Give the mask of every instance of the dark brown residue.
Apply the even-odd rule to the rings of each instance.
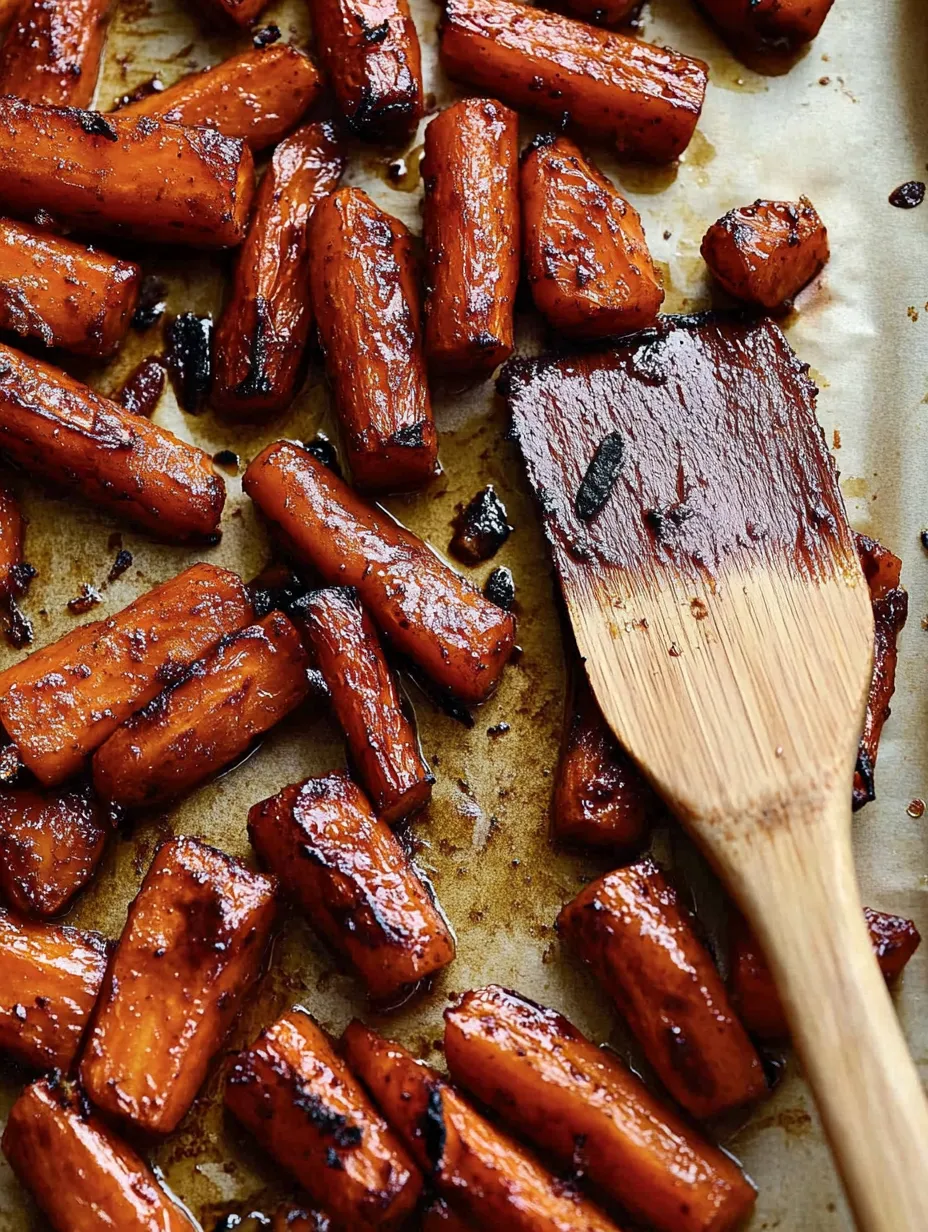
[[[85,582],[81,586],[80,594],[68,601],[67,606],[71,614],[83,615],[102,602],[102,596],[96,588],[89,583]]]
[[[107,576],[107,582],[113,582],[117,580],[130,568],[133,563],[133,555],[128,549],[120,549],[117,554]]]
[[[911,209],[921,205],[925,197],[926,187],[925,182],[917,181],[909,181],[900,185],[890,193],[888,200],[891,205],[900,209]]]
[[[484,596],[498,607],[507,612],[512,610],[515,603],[516,589],[512,571],[503,565],[493,570],[487,578],[483,588]]]
[[[196,414],[201,412],[210,389],[212,378],[211,348],[213,327],[212,317],[183,312],[173,320],[168,330],[166,359],[179,404],[187,413]]]
[[[508,523],[506,507],[495,491],[493,485],[489,484],[472,498],[465,508],[459,507],[454,523],[455,533],[450,545],[451,552],[459,559],[471,565],[490,559],[505,543],[513,529]]]
[[[142,361],[129,376],[122,387],[116,394],[114,400],[132,413],[148,418],[154,413],[163,392],[166,378],[166,368],[160,356],[151,356]]]

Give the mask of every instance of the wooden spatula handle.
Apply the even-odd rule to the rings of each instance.
[[[928,1105],[872,948],[863,917],[851,853],[848,808],[843,799],[822,813],[787,817],[753,827],[729,876],[766,952],[782,998],[797,1049],[809,1080],[859,1227],[865,1232],[926,1232],[928,1228]]]

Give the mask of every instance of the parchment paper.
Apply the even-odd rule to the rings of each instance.
[[[902,554],[912,609],[902,641],[894,714],[885,729],[876,778],[878,797],[854,822],[865,902],[911,916],[928,934],[926,822],[907,815],[909,801],[928,794],[928,759],[924,747],[928,638],[922,626],[928,559],[917,537],[928,517],[922,501],[928,388],[928,205],[906,213],[888,206],[886,195],[902,181],[924,177],[928,160],[925,10],[919,0],[837,0],[820,37],[785,77],[763,77],[740,66],[685,0],[655,0],[644,12],[643,35],[707,59],[712,73],[703,119],[689,151],[676,170],[618,167],[605,149],[592,151],[642,212],[653,253],[666,266],[668,311],[699,309],[711,301],[698,247],[706,226],[727,209],[758,197],[811,197],[829,227],[833,258],[785,324],[792,342],[820,384],[819,417],[836,452],[853,523]],[[339,974],[299,919],[287,920],[269,977],[251,1000],[228,1046],[239,1046],[291,1003],[303,1003],[333,1032],[358,1012],[440,1065],[441,1012],[449,994],[493,979],[567,1013],[581,1028],[637,1060],[604,997],[559,947],[551,927],[558,907],[603,866],[555,853],[546,842],[547,812],[562,715],[565,670],[550,570],[517,457],[503,438],[502,414],[489,383],[474,390],[436,392],[444,476],[428,493],[389,506],[442,551],[447,547],[454,508],[490,479],[504,498],[516,530],[495,561],[471,572],[480,582],[497,563],[510,565],[518,582],[521,657],[469,732],[415,695],[423,747],[438,777],[433,804],[415,823],[419,862],[431,876],[458,935],[458,958],[430,995],[385,1019],[372,1018],[351,979]],[[29,519],[27,557],[39,571],[25,605],[41,646],[84,620],[116,610],[202,555],[251,577],[267,559],[267,543],[237,478],[230,478],[222,545],[203,554],[157,545],[89,509],[17,480]],[[244,825],[248,806],[301,777],[343,765],[343,746],[323,707],[309,705],[272,734],[251,758],[162,817],[149,820],[113,841],[95,883],[70,915],[71,922],[116,936],[157,841],[171,832],[194,833],[236,855],[249,855]],[[851,1225],[803,1083],[793,1062],[772,1098],[727,1140],[761,1190],[752,1229],[831,1232]],[[178,1134],[151,1154],[175,1190],[211,1228],[223,1212],[271,1211],[289,1189],[276,1170],[222,1112],[215,1075]],[[191,6],[166,0],[121,0],[111,31],[97,104],[101,108],[156,73],[165,82],[247,46],[247,36],[204,31]],[[318,356],[291,413],[258,432],[182,415],[168,392],[155,420],[210,450],[233,449],[246,461],[271,439],[334,431]],[[142,263],[170,280],[170,310],[217,311],[227,263],[215,257],[146,253]],[[356,149],[348,176],[419,233],[419,134],[402,186],[387,181],[388,153]],[[917,1059],[928,1066],[928,949],[925,945],[905,974],[897,1005]],[[655,833],[656,853],[683,868],[710,929],[721,919],[720,897],[706,869],[673,825]],[[426,87],[440,107],[456,95],[435,65],[436,5],[413,0],[424,51]],[[46,1227],[0,1160],[0,1232]],[[120,580],[103,588],[104,602],[89,617],[73,617],[65,606],[85,582],[102,585],[118,546],[132,550],[135,564]],[[88,373],[95,386],[109,392],[142,357],[162,347],[158,327],[132,338],[109,370]],[[272,6],[262,20],[278,22],[286,39],[305,44],[309,25],[301,2]],[[9,1064],[0,1073],[0,1114],[4,1115],[27,1075]],[[511,730],[494,739],[487,729],[504,720]],[[522,346],[534,346],[531,323],[524,322]]]

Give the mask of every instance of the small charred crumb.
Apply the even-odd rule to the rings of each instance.
[[[7,639],[12,646],[17,649],[22,649],[32,643],[34,639],[34,628],[32,623],[22,610],[15,598],[10,597],[7,602],[8,610],[8,620],[5,630]]]
[[[238,475],[240,467],[240,459],[238,454],[231,450],[227,449],[223,449],[214,454],[212,459],[215,464],[231,475]]]
[[[102,602],[102,595],[89,583],[83,583],[81,587],[81,593],[76,597],[68,601],[67,606],[69,611],[73,614],[84,614]]]
[[[168,346],[167,361],[180,405],[187,413],[196,414],[200,412],[211,385],[211,348],[213,325],[212,318],[208,316],[202,317],[192,313],[182,313],[172,321],[168,333]]]
[[[920,536],[920,540],[923,547],[928,552],[928,529],[926,529],[921,532]]]
[[[427,1106],[422,1118],[421,1131],[425,1152],[433,1173],[437,1172],[441,1167],[446,1145],[446,1132],[440,1084],[435,1083],[429,1091]]]
[[[133,563],[133,555],[128,549],[121,549],[118,552],[107,576],[107,582],[113,582],[117,580],[130,568]]]
[[[8,785],[14,782],[24,768],[18,749],[14,744],[6,744],[0,750],[0,782]]]
[[[389,20],[385,20],[375,25],[369,25],[361,14],[355,13],[355,18],[361,29],[363,41],[369,45],[376,45],[384,42],[389,33]]]
[[[165,88],[164,83],[157,77],[153,77],[137,86],[134,90],[119,97],[114,101],[113,111],[141,101],[153,94],[162,92]]]
[[[786,1071],[786,1061],[784,1055],[760,1049],[759,1054],[768,1089],[772,1091],[781,1083]]]
[[[166,369],[160,357],[153,356],[143,360],[130,375],[114,399],[132,414],[150,418],[156,408],[164,389],[166,377]]]
[[[693,510],[687,505],[681,503],[664,509],[650,508],[644,512],[645,520],[659,543],[667,543],[673,540],[674,532],[693,516]]]
[[[92,111],[78,111],[77,114],[79,123],[84,132],[93,136],[101,136],[112,142],[118,141],[118,133],[102,114]]]
[[[341,478],[342,473],[335,448],[331,441],[323,434],[319,433],[310,440],[304,443],[304,448],[319,462]]]
[[[487,578],[483,590],[484,596],[493,604],[505,611],[511,611],[515,603],[516,589],[511,569],[501,566],[494,569]]]
[[[511,729],[510,724],[504,721],[487,728],[487,735],[492,738],[497,738],[508,733]]]
[[[455,534],[450,545],[451,552],[459,559],[469,564],[476,564],[491,558],[507,540],[513,528],[508,524],[506,508],[491,484],[473,497],[466,507],[460,510],[454,521]]]
[[[254,31],[252,38],[253,46],[259,49],[277,42],[281,37],[281,32],[279,27],[274,24],[270,24]]]
[[[34,566],[26,562],[21,562],[11,566],[9,577],[9,584],[12,594],[19,598],[23,597],[31,584],[32,580],[37,576],[37,571]]]
[[[911,209],[921,205],[925,197],[926,187],[925,182],[917,181],[909,181],[900,185],[889,195],[888,200],[891,205],[900,209]]]
[[[606,435],[597,448],[577,491],[574,504],[577,517],[584,521],[589,521],[597,515],[607,502],[624,460],[624,443],[620,434],[613,431]]]
[[[156,323],[164,313],[166,309],[167,288],[163,280],[154,275],[146,275],[142,279],[137,307],[132,319],[132,327],[139,331],[146,330]]]
[[[419,421],[415,423],[406,425],[394,432],[389,439],[389,443],[406,448],[421,448],[425,446],[424,432],[426,425],[426,421]]]
[[[874,767],[872,758],[864,748],[860,747],[858,751],[855,780],[852,796],[852,805],[854,812],[876,798]]]

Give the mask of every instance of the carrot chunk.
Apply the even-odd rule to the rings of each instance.
[[[431,1201],[423,1213],[421,1232],[473,1232],[478,1225],[468,1222],[442,1199],[436,1199]]]
[[[25,0],[0,47],[0,95],[12,95],[31,103],[84,108],[91,104],[95,92],[112,0],[70,0],[66,3],[49,3],[45,0]]]
[[[731,42],[736,50],[768,50],[795,49],[816,37],[830,10],[833,0],[698,0],[699,5],[712,22]]]

